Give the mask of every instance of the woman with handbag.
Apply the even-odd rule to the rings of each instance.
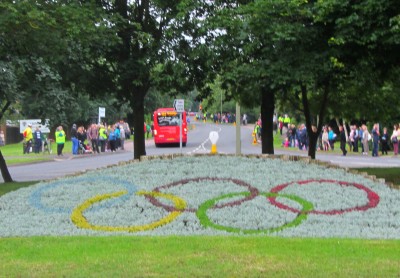
[[[399,127],[396,123],[394,126],[394,129],[391,137],[391,141],[393,145],[394,153],[395,156],[399,155],[398,154],[398,150],[399,142],[398,138],[400,137]]]

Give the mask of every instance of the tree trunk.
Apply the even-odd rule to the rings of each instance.
[[[262,154],[274,154],[274,149],[273,126],[273,116],[275,108],[275,92],[265,89],[261,93],[261,116],[262,126],[261,130],[262,146]]]
[[[9,172],[5,161],[1,151],[0,152],[0,169],[4,182],[13,182],[13,181]],[[2,108],[0,112],[0,120],[1,120],[4,114],[10,106],[11,104],[11,102],[7,100],[5,105]]]
[[[317,141],[322,128],[322,122],[324,118],[326,107],[328,101],[328,97],[329,91],[328,85],[325,86],[324,91],[323,97],[320,105],[320,109],[318,118],[320,119],[316,128],[312,126],[311,117],[311,113],[308,99],[307,94],[307,89],[305,85],[301,85],[302,102],[304,110],[304,114],[306,121],[306,125],[307,133],[309,140],[308,156],[315,160],[316,156]]]
[[[144,121],[144,99],[145,93],[142,88],[132,94],[132,105],[134,120],[133,118],[134,136],[134,159],[139,159],[141,156],[146,155],[145,144]]]
[[[2,108],[0,112],[0,120],[1,120],[4,114],[10,106],[11,105],[11,101],[7,100],[5,105]]]
[[[309,156],[313,159],[317,158],[316,157],[316,153],[317,145],[318,134],[315,133],[311,131],[311,132],[308,131],[308,127],[307,130],[307,131],[309,139],[309,143],[308,156]]]
[[[4,182],[13,182],[13,181],[9,172],[5,161],[1,151],[0,152],[0,168],[1,172]]]

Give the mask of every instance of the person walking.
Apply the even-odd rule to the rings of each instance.
[[[353,150],[354,144],[354,140],[355,132],[352,125],[350,127],[350,132],[348,137],[348,141],[349,151],[352,152]]]
[[[151,125],[147,123],[146,126],[146,137],[148,140],[152,131],[151,129]]]
[[[104,126],[105,125],[100,125],[99,132],[99,139],[101,152],[105,152],[105,148],[107,143],[107,139],[108,137],[107,132]]]
[[[373,146],[372,155],[374,157],[378,157],[379,143],[379,139],[380,135],[379,130],[379,126],[376,122],[374,125],[371,133],[372,133]]]
[[[393,145],[394,153],[395,157],[396,156],[398,155],[399,137],[400,137],[399,126],[400,125],[396,124],[395,123],[393,132],[391,136],[391,141]]]
[[[120,144],[121,150],[124,150],[124,144],[126,136],[125,133],[124,127],[121,124],[120,127]]]
[[[328,139],[330,147],[333,152],[334,148],[334,144],[336,136],[336,135],[333,130],[332,127],[328,126]]]
[[[363,135],[362,141],[363,149],[363,155],[368,155],[369,151],[369,141],[371,136],[368,131],[366,124],[362,125]]]
[[[360,126],[358,131],[358,135],[359,141],[361,145],[362,154],[364,154],[364,145],[362,141],[363,139],[363,128],[364,127]]]
[[[387,133],[387,129],[385,126],[383,129],[383,133],[380,139],[381,143],[382,151],[382,155],[386,154],[386,155],[388,154],[389,146],[388,142],[389,138],[388,131]]]
[[[329,151],[329,147],[330,143],[329,145],[328,134],[328,128],[326,127],[325,126],[322,134],[322,140],[323,150],[325,151]]]
[[[96,124],[92,124],[89,128],[87,132],[87,137],[88,139],[91,143],[93,152],[96,153],[96,152],[99,153],[98,139],[99,135],[98,129]]]
[[[65,138],[66,136],[62,126],[58,126],[56,131],[55,134],[56,141],[57,147],[57,155],[59,156],[63,156],[62,152],[64,147],[65,142]]]
[[[284,118],[283,117],[281,114],[278,118],[278,124],[280,132],[280,135],[282,135],[283,123]]]
[[[347,152],[346,148],[346,144],[347,140],[346,141],[346,136],[343,125],[339,126],[340,136],[340,149],[342,150],[343,156],[346,156]]]
[[[5,146],[5,140],[4,131],[2,130],[0,130],[0,146]]]
[[[35,131],[34,134],[34,139],[35,143],[34,148],[34,152],[37,153],[41,152],[42,146],[42,133],[39,126],[37,126]]]
[[[72,150],[72,154],[74,155],[78,155],[79,140],[78,139],[77,128],[76,124],[73,124],[72,127],[71,132]]]
[[[117,150],[120,146],[120,130],[118,125],[115,125],[114,131],[116,139],[115,147]]]
[[[358,152],[358,147],[359,137],[360,139],[359,131],[357,125],[356,125],[353,126],[354,132],[353,140],[354,138],[353,147],[353,152]]]
[[[115,130],[115,126],[113,125],[109,131],[108,139],[110,146],[111,152],[115,152],[116,150],[116,139]]]
[[[29,154],[29,153],[31,150],[33,138],[32,129],[32,124],[29,123],[25,130],[24,129],[23,135],[25,140],[25,144],[23,154]]]

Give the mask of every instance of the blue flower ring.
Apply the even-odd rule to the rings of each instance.
[[[114,198],[103,203],[91,209],[92,211],[96,211],[104,208],[108,208],[116,204],[124,202],[136,193],[137,189],[135,185],[127,181],[118,179],[117,177],[105,176],[99,177],[84,177],[73,179],[69,183],[94,183],[98,181],[113,183],[117,183],[125,188],[128,193],[118,198]],[[51,207],[46,205],[42,203],[42,197],[45,192],[63,185],[67,185],[66,180],[59,180],[50,183],[37,189],[30,195],[29,202],[31,206],[43,211],[47,213],[72,213],[73,208],[61,207]]]
[[[197,210],[196,214],[199,219],[201,224],[205,227],[210,227],[216,229],[234,233],[251,234],[261,234],[277,232],[287,228],[298,226],[303,221],[307,218],[308,212],[314,210],[313,204],[306,200],[294,195],[279,194],[273,193],[260,193],[260,195],[267,197],[281,197],[289,199],[297,202],[302,205],[302,209],[298,212],[296,217],[292,221],[288,222],[283,225],[279,227],[268,228],[264,229],[244,229],[217,224],[212,221],[207,214],[208,210],[216,206],[217,202],[224,199],[239,196],[247,196],[251,195],[247,192],[242,192],[240,193],[236,193],[226,194],[213,199],[207,201],[200,205],[198,210]]]

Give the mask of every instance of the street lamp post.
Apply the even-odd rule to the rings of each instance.
[[[236,102],[236,155],[241,155],[241,124],[240,126],[241,119],[240,110],[240,106],[238,102]]]

